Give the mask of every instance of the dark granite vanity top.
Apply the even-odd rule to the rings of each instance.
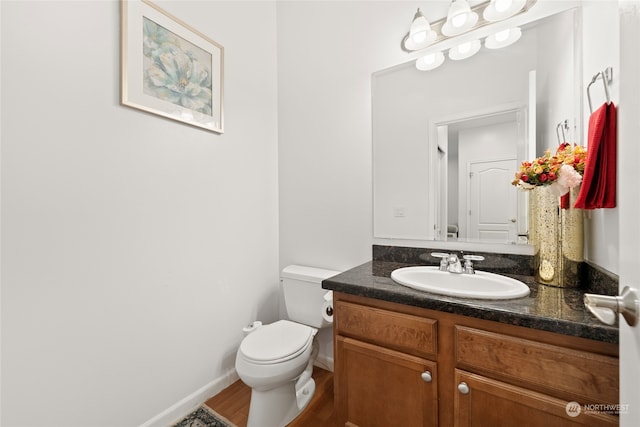
[[[584,290],[573,288],[560,288],[536,284],[532,276],[505,274],[526,283],[532,289],[529,297],[507,300],[485,300],[451,297],[419,291],[398,284],[391,280],[390,274],[394,269],[417,264],[374,260],[323,281],[323,288],[354,295],[366,297],[482,319],[612,343],[618,343],[618,325],[604,325],[588,312],[583,303]]]

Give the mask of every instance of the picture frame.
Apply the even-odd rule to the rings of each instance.
[[[220,134],[224,133],[223,118],[224,47],[148,0],[121,0],[121,104]]]

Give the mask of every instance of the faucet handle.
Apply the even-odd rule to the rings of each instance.
[[[483,256],[477,255],[464,255],[463,257],[465,261],[464,270],[465,273],[470,274],[475,274],[475,271],[473,267],[473,262],[471,261],[481,261],[485,259]]]
[[[439,270],[443,271],[447,271],[448,267],[448,259],[450,255],[447,253],[435,252],[430,254],[433,258],[434,257],[442,259],[440,261]]]
[[[449,256],[449,254],[447,253],[438,252],[434,252],[430,254],[432,255],[431,256],[439,258],[448,258]]]

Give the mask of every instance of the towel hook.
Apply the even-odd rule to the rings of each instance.
[[[569,127],[568,120],[565,119],[564,121],[557,124],[556,131],[559,146],[565,142],[567,142],[565,132],[565,130],[569,131]]]
[[[587,93],[590,111],[590,112],[594,112],[593,111],[592,103],[590,93],[590,88],[599,78],[602,79],[605,92],[606,100],[608,104],[611,102],[609,91],[609,85],[612,81],[613,77],[613,72],[612,67],[608,67],[603,71],[601,71],[594,75],[591,81],[587,87]]]

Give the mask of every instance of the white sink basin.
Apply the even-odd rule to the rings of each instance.
[[[396,269],[391,274],[391,279],[400,284],[415,289],[443,295],[468,298],[489,299],[513,299],[528,296],[530,292],[529,287],[522,282],[512,278],[478,270],[473,274],[459,274],[441,271],[437,267],[419,266]]]

